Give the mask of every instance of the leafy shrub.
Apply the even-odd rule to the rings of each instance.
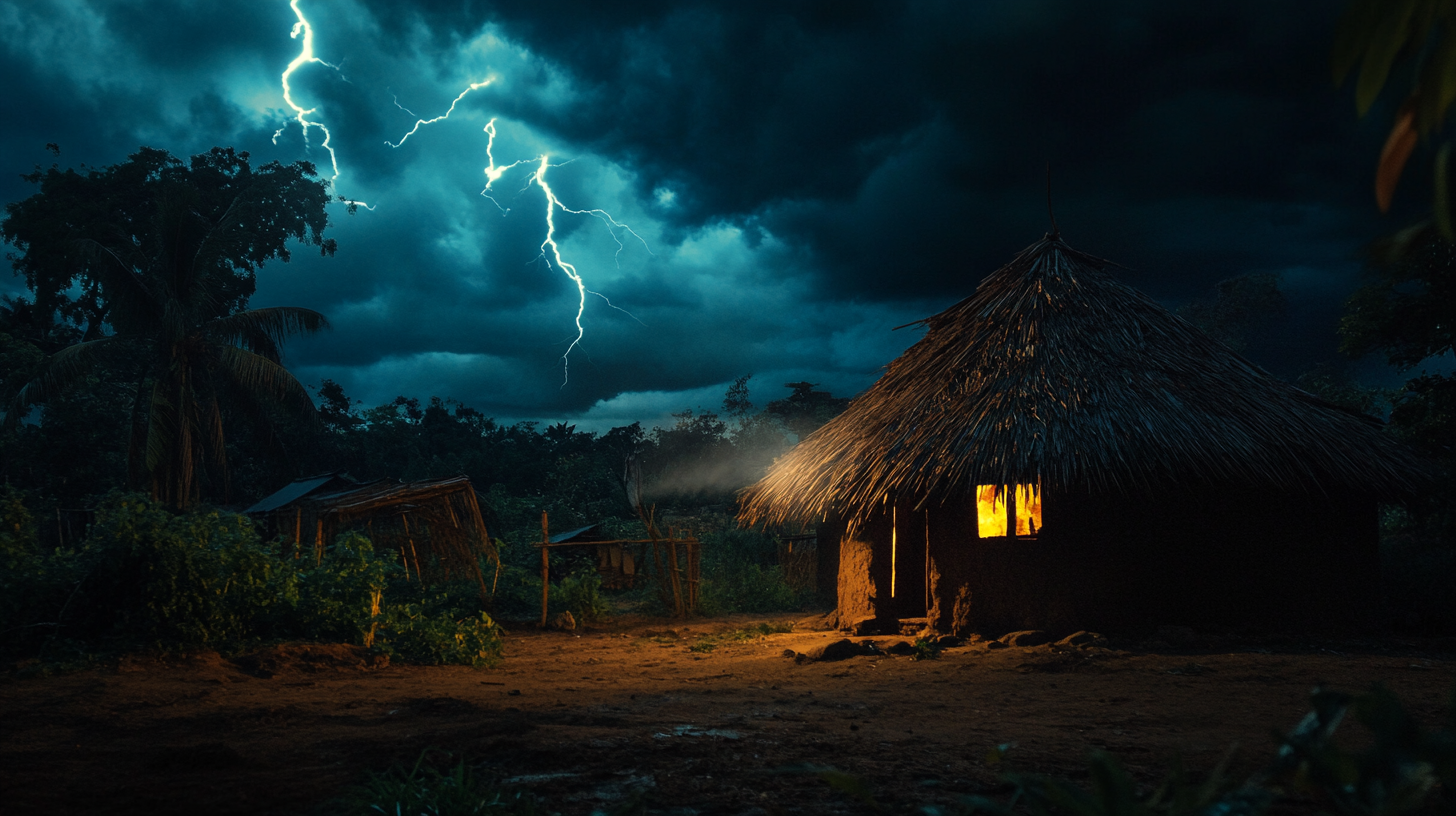
[[[911,655],[913,660],[918,661],[930,659],[940,659],[942,648],[935,639],[922,637],[916,639],[912,645],[913,651]]]
[[[705,566],[699,609],[706,615],[717,615],[738,612],[772,612],[798,609],[802,604],[802,598],[785,582],[781,568],[741,562],[718,562],[710,572]]]
[[[498,661],[503,645],[498,627],[481,611],[474,591],[451,595],[451,587],[411,584],[393,553],[378,553],[367,538],[354,532],[340,536],[317,561],[262,543],[248,518],[211,509],[176,515],[144,496],[116,493],[105,500],[82,550],[41,553],[34,541],[34,525],[14,490],[0,497],[0,599],[6,655],[33,654],[63,633],[67,638],[174,649],[211,648],[229,652],[265,640],[295,639],[346,642],[379,648],[407,661],[484,666]]]
[[[485,612],[478,612],[473,616],[458,619],[448,613],[429,614],[421,604],[404,604],[390,609],[386,625],[378,645],[383,651],[413,663],[467,665],[478,668],[497,665],[503,650],[503,640],[500,628]]]
[[[704,614],[713,615],[737,612],[770,612],[801,609],[806,599],[787,584],[781,567],[774,563],[777,557],[777,548],[773,537],[755,531],[729,528],[702,536],[702,583],[700,609]]]
[[[369,539],[353,532],[340,535],[314,566],[297,570],[289,587],[296,606],[288,627],[292,636],[311,640],[351,642],[371,647],[379,625],[385,621],[382,607],[383,594],[392,579],[402,575],[404,570],[398,561],[377,555]]]
[[[45,550],[40,547],[34,518],[26,506],[22,492],[8,485],[0,498],[0,656],[5,658],[36,653],[58,635],[60,615],[66,610],[75,588],[85,573],[74,550]]]
[[[94,579],[86,590],[86,604],[76,620],[84,634],[101,635],[109,629],[138,640],[166,646],[223,648],[259,637],[264,620],[276,612],[275,603],[287,603],[287,594],[279,595],[277,583],[283,565],[259,539],[251,523],[244,516],[212,510],[174,516],[161,505],[136,494],[113,494],[103,502],[81,556]]]
[[[610,616],[612,608],[601,592],[602,579],[597,572],[579,571],[565,577],[555,589],[555,596],[551,598],[551,602],[570,612],[578,624],[595,623]]]

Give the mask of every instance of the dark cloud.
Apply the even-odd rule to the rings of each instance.
[[[571,416],[612,410],[703,394],[750,370],[858,391],[914,336],[888,328],[951,304],[1046,229],[1046,166],[1062,231],[1078,247],[1125,264],[1124,279],[1171,304],[1208,293],[1218,279],[1248,272],[1282,273],[1292,306],[1286,320],[1260,337],[1249,353],[1289,376],[1333,353],[1335,317],[1358,276],[1357,247],[1400,222],[1375,215],[1368,186],[1390,111],[1357,120],[1349,92],[1332,88],[1326,60],[1336,11],[1325,2],[1188,4],[996,0],[992,2],[539,2],[535,0],[416,2],[305,0],[320,60],[294,74],[295,97],[331,130],[341,169],[335,189],[378,208],[333,218],[340,254],[265,269],[256,302],[305,304],[334,316],[335,331],[289,351],[306,376],[334,376],[365,400],[437,393],[510,416]],[[278,95],[278,75],[299,50],[288,3],[166,3],[29,4],[4,19],[0,53],[12,111],[0,138],[16,174],[50,160],[44,142],[62,143],[62,164],[115,162],[144,142],[184,155],[228,142],[262,160],[310,160],[332,175],[318,129],[305,136]],[[590,296],[567,388],[559,358],[575,335],[575,284],[539,261],[545,203],[525,164],[494,184],[498,206],[482,197],[486,120],[499,124],[497,165],[552,155],[551,186],[574,209],[604,208],[641,231],[650,250],[628,239],[622,254],[601,221],[557,212],[557,238],[588,282],[636,319]],[[465,96],[449,121],[424,127],[399,149],[387,146],[489,73],[498,83]],[[29,194],[11,175],[0,187],[7,201]],[[1401,189],[1403,207],[1421,199],[1419,178]]]

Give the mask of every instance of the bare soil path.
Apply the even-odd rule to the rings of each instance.
[[[240,663],[209,654],[169,659],[128,658],[115,665],[58,676],[0,676],[0,814],[307,814],[371,771],[414,762],[428,746],[452,752],[537,795],[551,812],[586,814],[638,798],[658,813],[856,813],[866,809],[813,775],[784,770],[808,764],[837,767],[865,779],[879,801],[898,813],[995,787],[999,771],[983,761],[992,746],[1015,741],[1012,758],[1018,769],[1081,778],[1087,751],[1101,748],[1117,754],[1141,779],[1158,779],[1176,753],[1193,769],[1210,769],[1233,743],[1241,743],[1243,768],[1259,767],[1272,753],[1270,730],[1295,724],[1317,682],[1356,692],[1382,682],[1399,694],[1423,723],[1439,722],[1456,678],[1456,659],[1425,641],[1303,642],[1200,641],[1182,650],[953,647],[936,660],[864,655],[827,663],[787,658],[841,638],[837,633],[794,631],[692,651],[705,637],[784,616],[738,616],[689,622],[629,619],[577,634],[514,628],[499,669],[367,665],[348,647],[280,649]],[[887,646],[900,638],[865,638]]]

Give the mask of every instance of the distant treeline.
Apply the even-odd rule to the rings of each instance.
[[[225,405],[226,467],[208,467],[202,475],[202,495],[209,504],[242,509],[298,477],[340,471],[361,482],[383,478],[409,480],[465,474],[486,498],[487,512],[509,527],[545,510],[553,515],[553,527],[633,514],[622,483],[629,459],[637,461],[646,500],[667,506],[731,505],[735,491],[754,480],[788,446],[841,411],[849,402],[805,383],[787,383],[788,394],[757,409],[749,399],[749,375],[730,386],[719,411],[690,407],[675,415],[672,427],[644,429],[639,422],[602,433],[581,432],[572,424],[501,423],[460,402],[436,397],[425,402],[404,396],[367,409],[349,397],[338,383],[326,379],[316,389],[317,414],[310,416],[273,408],[259,415],[252,405]],[[0,480],[26,492],[45,518],[55,508],[93,508],[104,494],[127,486],[127,444],[133,418],[135,389],[126,371],[102,366],[93,371],[87,387],[74,389],[39,406],[21,426],[0,436]],[[39,336],[26,302],[11,300],[0,306],[0,379],[23,383],[44,358],[75,341],[60,325]]]

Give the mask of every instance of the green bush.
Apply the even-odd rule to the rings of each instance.
[[[60,620],[86,572],[74,550],[45,550],[39,544],[35,519],[26,506],[23,493],[8,485],[0,496],[0,659],[8,659],[37,653],[60,634]]]
[[[583,570],[564,577],[554,591],[550,601],[557,608],[569,611],[578,624],[595,623],[610,617],[612,608],[601,592],[602,579],[597,572]]]
[[[711,571],[704,566],[703,573],[704,577],[700,599],[700,611],[706,615],[718,615],[736,612],[774,612],[800,609],[804,600],[785,581],[780,567],[738,562],[718,562]]]
[[[712,615],[739,612],[771,612],[801,609],[806,599],[786,583],[782,568],[777,565],[777,545],[773,537],[757,531],[729,527],[702,536],[702,557],[701,572],[703,579],[700,608],[704,614]]]
[[[293,600],[294,610],[285,626],[290,636],[310,640],[351,642],[371,647],[378,628],[385,620],[383,596],[391,581],[404,575],[403,567],[397,560],[376,554],[370,540],[357,533],[347,533],[339,536],[314,565],[298,569],[282,589]]]
[[[279,593],[280,574],[287,568],[259,539],[252,525],[244,516],[212,510],[175,516],[155,501],[133,494],[113,494],[103,502],[82,553],[91,582],[77,590],[84,593],[85,608],[78,610],[76,622],[83,637],[111,634],[164,647],[199,648],[227,648],[258,639],[267,620],[288,613],[276,605],[288,603],[288,593]]]
[[[503,649],[499,629],[481,609],[474,586],[454,594],[449,586],[424,586],[410,581],[393,553],[377,553],[368,539],[356,533],[342,535],[318,558],[296,558],[291,548],[264,544],[247,517],[210,509],[177,515],[142,495],[116,494],[105,499],[82,550],[43,552],[35,542],[34,523],[16,491],[0,495],[0,647],[7,658],[40,654],[45,645],[61,638],[82,643],[153,647],[166,650],[208,648],[232,652],[260,642],[294,639],[353,643],[378,648],[407,661],[482,666],[497,662]]]
[[[412,663],[466,665],[479,668],[497,665],[504,649],[501,628],[484,612],[458,619],[448,612],[429,614],[422,604],[404,604],[388,609],[386,623],[377,644],[383,651]]]

